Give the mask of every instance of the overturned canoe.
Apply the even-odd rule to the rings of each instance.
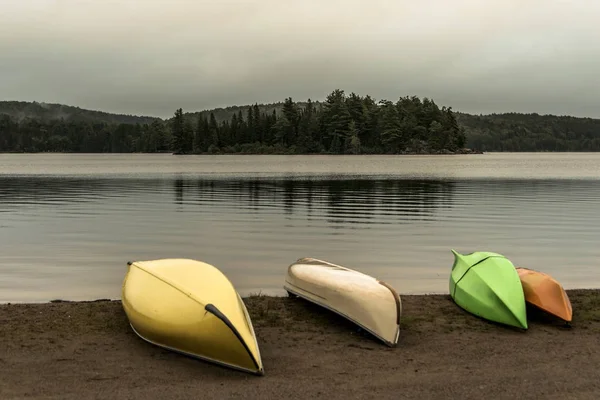
[[[399,296],[392,287],[370,276],[351,269],[313,258],[301,258],[288,267],[284,287],[286,291],[330,310],[350,320],[382,341],[389,346],[394,346],[398,343],[401,312],[401,301]]]
[[[469,312],[482,318],[492,321],[524,329],[528,328],[524,295],[520,280],[513,264],[505,257],[499,254],[490,252],[475,252],[465,255],[460,254],[452,250],[455,258],[449,282],[450,294],[457,305]]]
[[[559,318],[567,322],[572,321],[572,306],[569,297],[559,282],[549,275],[545,273],[517,266],[516,270],[520,278],[526,301],[542,310]]]
[[[122,287],[122,305],[134,332],[143,339],[155,345],[193,357],[259,375],[264,373],[259,349],[251,321],[244,303],[230,281],[214,266],[198,261],[187,259],[163,259],[150,261],[139,261],[130,263]]]

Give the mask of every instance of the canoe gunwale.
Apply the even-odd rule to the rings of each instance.
[[[239,365],[229,364],[229,363],[193,353],[188,352],[156,342],[145,337],[139,333],[130,322],[130,327],[138,337],[151,344],[192,358],[197,359],[208,362],[225,367],[231,368],[239,371],[249,373],[260,376],[264,376],[264,370],[261,368],[257,370],[249,369],[238,366]]]
[[[364,325],[358,321],[352,318],[346,314],[338,310],[331,307],[326,304],[315,299],[309,297],[289,287],[291,286],[298,287],[286,280],[285,283],[288,285],[284,285],[284,289],[290,293],[302,298],[312,303],[316,304],[333,312],[339,315],[352,322],[372,335],[390,347],[396,347],[399,336],[399,325],[396,331],[396,335],[395,342],[391,342],[387,340],[377,333]],[[297,287],[302,291],[304,291],[304,289]],[[317,296],[321,298],[323,297]]]

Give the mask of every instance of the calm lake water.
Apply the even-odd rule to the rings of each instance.
[[[300,257],[311,256],[354,268],[389,282],[401,293],[447,293],[449,273],[453,260],[450,248],[466,253],[479,250],[494,251],[509,257],[514,264],[549,272],[567,288],[600,287],[600,154],[497,154],[442,156],[187,156],[124,154],[0,154],[0,302],[30,302],[57,299],[77,300],[119,297],[127,261],[176,257],[195,258],[215,265],[228,276],[242,295],[253,293],[284,294],[282,286],[287,266]]]

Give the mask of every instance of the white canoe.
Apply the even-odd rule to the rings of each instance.
[[[399,336],[399,326],[402,309],[400,297],[391,286],[368,275],[351,269],[313,258],[301,258],[288,267],[284,288],[289,293],[305,299],[328,309],[346,318],[372,334],[389,346],[393,347],[397,344]]]

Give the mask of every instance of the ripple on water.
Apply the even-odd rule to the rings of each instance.
[[[301,179],[174,177],[125,177],[101,175],[80,177],[0,176],[0,301],[22,301],[67,298],[120,297],[120,286],[129,260],[171,257],[190,257],[210,262],[228,274],[240,292],[257,291],[280,291],[286,267],[299,257],[312,256],[349,266],[388,280],[402,293],[446,292],[452,259],[451,248],[464,252],[485,250],[503,253],[517,264],[550,272],[568,288],[600,286],[598,269],[600,226],[600,184],[590,179],[408,179],[404,177],[334,178]]]

